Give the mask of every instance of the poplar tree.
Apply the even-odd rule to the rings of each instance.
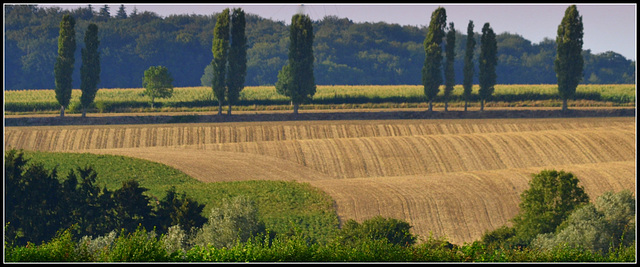
[[[239,8],[233,10],[231,17],[231,42],[228,57],[227,91],[227,99],[229,107],[228,111],[228,115],[231,115],[232,108],[232,104],[236,102],[239,98],[240,92],[244,87],[247,65],[247,59],[246,55],[247,47],[247,40],[245,34],[245,15],[243,10]]]
[[[465,54],[464,62],[463,75],[463,95],[465,103],[464,107],[464,111],[467,111],[468,102],[470,97],[472,93],[473,80],[474,70],[473,61],[474,51],[476,43],[473,30],[474,26],[473,21],[470,20],[468,25],[467,32],[467,38]]]
[[[58,55],[54,66],[55,90],[56,98],[61,107],[60,117],[64,117],[65,108],[68,107],[70,101],[72,90],[72,75],[75,61],[74,56],[76,47],[75,34],[75,19],[70,15],[63,15],[60,27],[58,41]]]
[[[100,80],[100,74],[101,70],[100,65],[100,58],[98,50],[99,43],[98,34],[98,28],[96,24],[90,23],[84,36],[85,48],[81,49],[82,65],[80,70],[81,74],[81,88],[82,94],[80,98],[82,109],[82,117],[86,117],[86,110],[94,100],[98,89],[97,86]]]
[[[214,95],[218,100],[218,115],[222,115],[222,105],[225,98],[226,88],[226,76],[229,48],[229,9],[225,8],[216,18],[216,24],[214,28],[214,34],[212,48],[213,58],[212,62],[213,70],[213,75],[212,88]]]
[[[426,98],[429,104],[428,110],[432,112],[432,104],[433,100],[439,92],[439,88],[443,80],[441,68],[442,60],[442,53],[441,44],[445,34],[444,31],[446,24],[446,12],[444,8],[438,7],[432,14],[430,23],[426,37],[424,41],[425,56],[425,61],[422,73],[422,79]]]
[[[497,47],[496,36],[489,23],[485,23],[482,29],[481,44],[481,51],[479,59],[479,95],[481,103],[481,111],[483,111],[485,101],[493,94],[497,76],[496,74],[497,56]]]
[[[583,28],[582,19],[575,5],[571,5],[566,9],[565,14],[558,28],[556,41],[557,47],[557,52],[554,64],[554,69],[556,73],[559,94],[562,99],[562,112],[568,109],[567,104],[567,100],[575,95],[576,89],[583,76],[584,60],[582,56],[583,36]]]
[[[445,48],[446,54],[446,62],[444,75],[445,77],[444,100],[444,110],[448,112],[448,101],[451,94],[454,88],[455,84],[454,62],[455,58],[455,31],[454,24],[452,21],[449,25],[449,30],[446,37],[446,44]]]
[[[305,101],[313,97],[316,91],[315,81],[313,71],[313,63],[314,59],[312,46],[313,44],[313,27],[310,18],[303,14],[297,14],[292,17],[292,22],[290,28],[290,40],[288,58],[288,62],[278,74],[278,80],[276,83],[276,88],[277,92],[290,98],[293,104],[294,114],[298,114],[299,105]]]

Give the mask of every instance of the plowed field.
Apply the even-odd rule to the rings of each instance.
[[[398,120],[336,121],[300,121],[127,125],[5,127],[5,147],[47,151],[104,153],[131,156],[156,161],[175,167],[196,178],[206,182],[249,180],[288,180],[309,183],[329,193],[336,202],[337,212],[341,220],[354,219],[360,221],[379,215],[406,220],[413,225],[414,233],[424,237],[431,233],[435,236],[446,236],[451,242],[460,244],[477,240],[483,232],[502,226],[517,213],[520,193],[527,189],[531,174],[546,169],[564,170],[575,174],[593,200],[605,191],[636,190],[636,139],[634,117],[603,118]]]

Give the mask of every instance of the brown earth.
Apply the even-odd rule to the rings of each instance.
[[[605,191],[636,190],[635,109],[583,109],[573,111],[574,118],[554,110],[524,110],[504,112],[492,111],[448,114],[417,111],[334,113],[308,112],[294,119],[288,114],[238,114],[224,119],[233,121],[209,122],[217,117],[210,115],[182,116],[139,116],[97,117],[89,125],[5,127],[5,148],[9,147],[48,151],[85,152],[124,155],[160,162],[179,169],[196,178],[206,182],[249,180],[281,180],[305,182],[323,190],[334,198],[340,220],[352,219],[362,221],[377,215],[407,220],[413,227],[413,232],[421,236],[446,236],[451,242],[459,244],[476,240],[486,231],[502,226],[517,213],[520,193],[527,189],[531,174],[546,169],[564,170],[575,174],[593,200]],[[13,121],[16,125],[57,125],[80,124],[86,119],[43,117],[38,119],[18,118]],[[167,124],[165,120],[189,120],[198,123],[183,123]]]

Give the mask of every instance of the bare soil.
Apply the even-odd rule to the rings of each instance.
[[[636,107],[620,107],[572,108],[564,112],[559,108],[498,108],[487,108],[483,111],[475,110],[464,111],[459,109],[451,109],[446,112],[442,110],[426,111],[422,109],[368,109],[346,110],[301,110],[297,115],[289,111],[235,112],[231,115],[220,115],[210,112],[182,112],[160,113],[114,113],[88,114],[86,118],[81,118],[79,114],[68,114],[62,118],[57,115],[48,114],[28,115],[5,115],[4,122],[6,126],[100,125],[131,124],[201,123],[224,122],[290,121],[348,120],[375,120],[416,119],[486,119],[509,118],[560,118],[583,117],[636,117]]]

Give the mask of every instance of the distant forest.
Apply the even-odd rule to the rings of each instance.
[[[80,52],[84,45],[84,34],[89,23],[97,23],[100,43],[101,69],[99,88],[141,88],[144,70],[152,66],[165,65],[173,75],[175,87],[202,86],[205,69],[212,59],[212,38],[217,14],[205,15],[174,15],[163,18],[152,12],[126,11],[119,6],[87,6],[69,11],[54,7],[45,8],[32,5],[5,5],[5,89],[54,89],[54,64],[57,53],[57,41],[60,21],[64,14],[71,14],[76,20],[76,48],[73,88],[79,88],[81,59]],[[427,28],[384,23],[355,23],[347,18],[328,16],[321,20],[313,22],[315,66],[314,71],[316,85],[421,85],[421,72],[425,57],[423,44]],[[498,51],[497,84],[557,84],[553,66],[556,50],[555,40],[547,39],[535,44],[514,33],[499,33],[497,37]],[[246,33],[248,45],[246,86],[273,85],[277,80],[277,73],[287,61],[289,27],[286,23],[265,19],[253,14],[246,14]],[[592,54],[590,50],[584,50],[585,63],[583,83],[610,84],[635,84],[635,62],[615,52]],[[457,25],[455,68],[456,84],[461,84],[466,34],[466,25]],[[477,41],[475,58],[477,84],[477,60],[480,48],[480,30],[485,21],[474,21]],[[425,23],[431,19],[425,14]]]

